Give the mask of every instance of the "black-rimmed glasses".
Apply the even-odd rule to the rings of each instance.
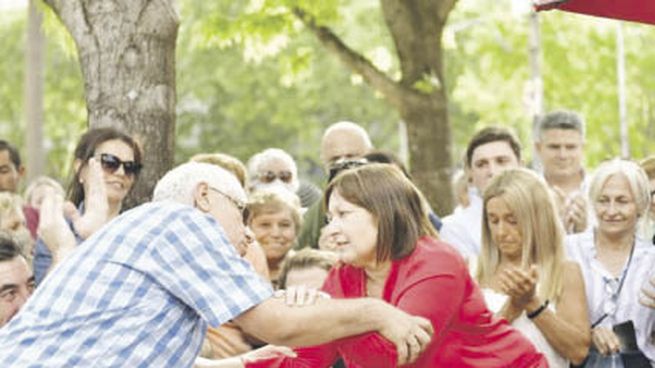
[[[348,160],[338,161],[330,166],[328,176],[328,182],[332,181],[340,172],[350,169],[362,166],[369,162],[365,159],[350,159]]]

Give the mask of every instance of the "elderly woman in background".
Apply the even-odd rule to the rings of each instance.
[[[89,237],[102,226],[117,216],[121,211],[123,201],[130,191],[138,177],[142,167],[142,155],[140,147],[131,136],[114,128],[96,128],[88,131],[81,137],[74,152],[74,157],[72,177],[67,192],[68,203],[64,204],[61,196],[53,192],[44,199],[40,211],[39,234],[40,238],[37,242],[35,251],[34,270],[37,283],[42,280],[52,265],[59,262],[83,240]]]
[[[248,191],[252,193],[261,190],[278,189],[282,188],[297,195],[301,202],[301,206],[304,210],[320,199],[321,191],[313,184],[309,182],[300,180],[298,174],[297,166],[294,158],[285,151],[277,148],[269,148],[252,156],[248,162]]]
[[[655,250],[650,241],[637,236],[638,222],[647,215],[651,199],[648,179],[644,171],[633,161],[616,159],[603,163],[598,167],[590,185],[590,201],[593,205],[598,225],[590,232],[572,235],[566,238],[568,255],[581,265],[586,287],[586,292],[592,331],[592,347],[586,366],[611,366],[640,367],[655,363],[655,346],[653,342],[653,332],[655,328],[655,310],[639,303],[640,290],[648,278],[652,276],[655,263]]]
[[[300,204],[296,195],[284,190],[277,189],[256,192],[250,196],[248,204],[248,215],[246,219],[246,223],[252,231],[256,240],[263,249],[266,256],[270,281],[277,287],[278,279],[285,260],[290,254],[291,249],[296,241],[297,234],[301,224]]]
[[[254,155],[249,159],[247,164],[248,174],[248,188],[250,192],[273,188],[283,188],[294,194],[299,187],[297,168],[295,161],[292,156],[282,149],[274,148],[269,148]]]
[[[430,368],[439,367],[546,367],[546,361],[523,336],[486,309],[480,290],[470,276],[464,261],[452,247],[435,239],[436,234],[427,216],[428,208],[422,195],[400,170],[390,164],[370,164],[342,172],[329,185],[324,195],[330,221],[327,230],[337,243],[336,250],[341,264],[333,268],[322,289],[334,298],[352,298],[367,297],[381,299],[411,314],[428,318],[435,329],[435,334],[426,349],[410,367]],[[373,332],[319,346],[296,349],[297,358],[284,357],[246,364],[247,367],[305,367],[320,368],[329,367],[340,355],[348,367],[379,368],[396,366],[396,350],[389,342]]]
[[[13,240],[20,249],[21,252],[29,262],[32,258],[33,246],[34,242],[27,227],[25,217],[22,208],[22,200],[19,195],[9,192],[0,192],[0,232],[3,232],[12,237]]]
[[[569,363],[580,364],[587,355],[590,343],[590,335],[583,278],[579,266],[574,262],[565,260],[563,244],[564,230],[559,220],[551,194],[544,181],[531,171],[524,169],[510,169],[493,178],[484,192],[483,199],[484,204],[481,254],[478,259],[477,278],[482,288],[489,308],[498,315],[506,319],[532,341],[548,360],[550,367],[568,367]]]
[[[38,210],[39,210],[45,196],[48,191],[52,191],[55,194],[63,197],[65,193],[63,188],[59,182],[47,176],[39,176],[28,185],[24,193],[24,198],[27,205]]]

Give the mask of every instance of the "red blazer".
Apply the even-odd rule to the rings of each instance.
[[[464,260],[455,249],[444,243],[428,237],[420,238],[414,251],[407,257],[394,261],[383,291],[383,299],[410,314],[428,318],[432,322],[435,333],[431,342],[415,363],[407,366],[417,368],[452,367],[548,367],[545,359],[522,334],[515,330],[504,320],[496,318],[487,308],[479,288],[471,278]],[[296,367],[319,368],[329,367],[340,355],[348,367],[359,368],[375,368],[396,367],[397,355],[394,345],[377,333],[367,333],[317,346],[296,349],[298,358],[280,358],[263,360],[256,363],[248,363],[245,367]],[[356,298],[365,296],[366,278],[364,270],[348,265],[340,265],[331,271],[323,287],[333,298]]]

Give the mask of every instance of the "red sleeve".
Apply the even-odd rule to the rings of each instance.
[[[258,360],[255,362],[249,362],[245,364],[245,368],[325,368],[329,367],[336,361],[338,354],[335,343],[327,344],[309,347],[298,348],[294,349],[297,354],[297,358],[292,358],[283,356]]]

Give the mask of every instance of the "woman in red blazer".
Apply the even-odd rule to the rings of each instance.
[[[439,367],[548,367],[544,357],[518,332],[505,321],[494,317],[486,307],[480,290],[469,274],[467,266],[458,252],[445,243],[438,241],[427,216],[429,209],[421,193],[399,170],[389,164],[371,164],[344,172],[331,182],[325,193],[329,222],[325,230],[336,248],[340,263],[332,269],[322,289],[334,298],[374,297],[382,299],[411,314],[431,319],[435,333],[426,349],[410,367],[430,368]],[[297,357],[281,357],[246,363],[246,367],[329,367],[341,356],[347,367],[368,368],[397,367],[397,357],[395,346],[376,333],[368,333],[322,345],[295,349]]]

